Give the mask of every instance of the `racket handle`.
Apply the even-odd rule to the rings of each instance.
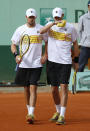
[[[22,58],[21,56],[18,56],[17,60],[18,59],[19,62]]]
[[[20,59],[22,58],[18,57],[18,61],[22,60]]]

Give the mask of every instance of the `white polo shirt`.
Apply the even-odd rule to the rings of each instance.
[[[47,38],[45,34],[43,35],[40,34],[39,31],[43,26],[39,25],[41,24],[36,24],[36,26],[32,28],[30,28],[25,24],[23,25],[16,29],[16,30],[13,35],[11,39],[12,43],[16,44],[14,45],[19,45],[20,47],[20,40],[22,35],[27,34],[32,38],[33,38],[33,40],[31,42],[29,49],[25,55],[24,55],[22,60],[20,64],[19,63],[19,67],[24,68],[33,68],[42,67],[42,65],[40,61],[42,54],[42,42],[39,42],[38,40],[39,36],[41,39],[41,36],[43,40],[46,41],[47,41]],[[35,38],[35,39],[34,41],[33,35]]]
[[[77,40],[78,35],[76,31],[76,30],[72,24],[68,23],[66,23],[65,27],[57,27],[56,25],[52,26],[48,32],[48,60],[52,62],[63,64],[70,64],[72,63],[71,52],[71,44],[75,41]],[[51,23],[50,21],[48,24]]]

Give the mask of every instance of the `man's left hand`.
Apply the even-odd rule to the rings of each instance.
[[[43,55],[41,58],[41,64],[45,64],[45,63],[47,60],[47,55]]]

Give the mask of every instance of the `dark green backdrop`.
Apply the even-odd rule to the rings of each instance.
[[[11,52],[10,46],[8,45],[6,46],[0,46],[0,81],[14,81],[16,71],[15,73],[15,70],[16,65],[13,54]],[[46,82],[46,65],[44,65],[41,76],[40,81],[41,82]],[[44,51],[44,47],[43,45],[43,49]]]

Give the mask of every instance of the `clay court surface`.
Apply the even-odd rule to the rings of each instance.
[[[54,123],[50,123],[49,120],[54,112],[55,112],[55,110],[51,94],[52,93],[48,92],[38,93],[38,95],[36,107],[35,114],[36,120],[34,125],[30,125],[26,123],[25,118],[27,112],[24,99],[24,93],[22,92],[18,93],[0,93],[0,131],[90,131],[90,94],[89,92],[85,93],[78,93],[74,95],[73,96],[70,92],[69,95],[68,104],[67,108],[66,117],[66,123],[65,125],[61,125],[59,126]]]

